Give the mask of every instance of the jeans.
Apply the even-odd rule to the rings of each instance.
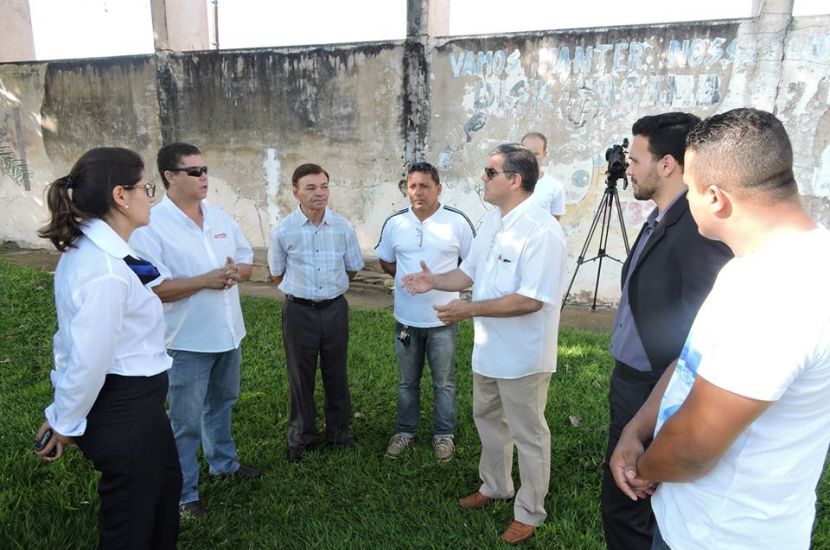
[[[173,365],[169,372],[170,387],[168,392],[169,412],[183,477],[181,504],[198,500],[199,467],[196,455],[200,444],[212,475],[231,475],[239,468],[237,453],[231,434],[231,408],[239,396],[240,378],[241,347],[224,352],[207,353],[173,350],[167,350],[173,360]]]
[[[651,550],[672,550],[662,537],[658,526],[656,526],[655,529],[653,541],[651,546]]]
[[[434,398],[434,434],[438,436],[453,435],[457,425],[456,390],[454,367],[457,328],[456,324],[428,328],[408,327],[409,343],[405,346],[398,337],[405,326],[396,321],[395,336],[395,349],[399,366],[399,376],[397,411],[397,432],[414,435],[420,418],[420,381],[426,357],[429,361],[432,374]]]

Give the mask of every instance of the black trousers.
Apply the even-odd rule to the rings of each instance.
[[[325,396],[326,439],[332,442],[339,442],[348,432],[351,407],[347,376],[348,322],[348,302],[341,296],[324,307],[311,306],[286,299],[283,308],[283,335],[289,381],[290,397],[288,444],[290,448],[306,448],[316,437],[316,412],[314,394],[318,357]]]
[[[601,503],[603,524],[607,547],[612,550],[650,550],[654,529],[656,525],[649,498],[633,502],[616,486],[608,464],[623,429],[644,403],[663,372],[641,372],[617,361],[611,376],[609,394],[610,426],[603,473]]]
[[[109,374],[87,418],[87,425],[84,435],[76,438],[79,448],[101,474],[98,491],[100,500],[100,549],[175,549],[179,527],[178,502],[181,490],[182,478],[174,439],[164,405],[168,384],[167,372],[150,377],[129,377]]]

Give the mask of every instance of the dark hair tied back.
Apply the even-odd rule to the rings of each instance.
[[[143,162],[138,154],[128,149],[111,147],[90,149],[75,163],[68,175],[60,178],[51,183],[47,189],[47,204],[51,217],[49,223],[39,230],[39,236],[50,240],[60,252],[74,246],[75,241],[82,235],[82,227],[85,221],[97,218],[103,219],[116,209],[112,191],[117,186],[131,187],[138,183],[143,176],[144,168]]]

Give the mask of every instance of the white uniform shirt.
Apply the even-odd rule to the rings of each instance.
[[[325,300],[334,298],[346,292],[350,286],[347,271],[356,272],[363,268],[364,263],[353,227],[347,219],[326,207],[320,226],[313,224],[299,207],[277,226],[272,232],[268,258],[271,275],[284,277],[278,288],[285,294],[311,300]]]
[[[236,222],[222,210],[203,201],[201,205],[204,220],[201,228],[166,196],[151,211],[150,224],[133,232],[130,242],[143,258],[155,264],[162,276],[148,285],[152,288],[166,280],[190,278],[224,266],[228,257],[241,264],[253,264],[253,251]],[[185,351],[211,353],[222,352],[237,348],[246,333],[240,303],[238,285],[225,290],[203,289],[186,298],[164,304],[167,325],[166,344],[169,349]]]
[[[561,182],[553,177],[549,174],[546,174],[537,181],[532,197],[544,210],[552,215],[559,216],[565,214],[565,195],[564,188]]]
[[[734,258],[722,268],[691,329],[673,375],[662,398],[655,434],[683,404],[698,376],[730,393],[773,403],[739,435],[707,474],[689,482],[661,483],[651,502],[663,537],[672,549],[809,549],[815,513],[815,488],[822,474],[830,440],[830,234],[824,228],[779,237],[750,255]]]
[[[432,291],[422,294],[413,295],[402,288],[401,281],[404,274],[421,272],[420,261],[424,260],[432,272],[439,273],[454,270],[468,254],[475,232],[471,221],[459,210],[445,206],[441,207],[422,223],[410,208],[399,211],[388,218],[384,224],[376,250],[379,259],[396,264],[394,303],[394,317],[402,324],[415,327],[432,327],[443,326],[432,306],[445,304],[459,297],[459,292]]]
[[[490,300],[513,294],[520,294],[543,302],[542,308],[534,313],[506,318],[474,317],[474,346],[472,358],[473,371],[484,376],[508,379],[519,378],[530,374],[555,371],[560,310],[565,281],[566,241],[560,225],[528,198],[502,218],[500,208],[492,209],[485,218],[473,243],[472,250],[459,268],[474,281],[472,301]]]
[[[50,379],[55,389],[54,402],[45,409],[46,419],[55,431],[65,436],[79,436],[85,432],[87,417],[109,373],[127,376],[153,376],[170,368],[172,361],[164,348],[164,322],[161,302],[156,295],[142,284],[138,277],[122,259],[127,256],[139,257],[114,230],[102,220],[96,219],[87,223],[83,229],[84,235],[76,241],[76,248],[68,249],[60,258],[54,279],[58,329],[53,339],[53,368]]]

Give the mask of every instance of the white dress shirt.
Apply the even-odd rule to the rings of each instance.
[[[459,268],[474,281],[472,300],[477,301],[494,299],[513,294],[518,294],[544,302],[542,308],[534,313],[504,318],[490,317],[474,317],[474,348],[472,358],[473,371],[486,377],[511,379],[542,372],[554,372],[556,368],[558,328],[561,302],[564,289],[567,252],[565,237],[561,227],[552,217],[527,199],[502,218],[500,208],[492,209],[485,218],[473,243],[472,250]]]
[[[87,415],[95,402],[108,374],[139,377],[156,375],[170,368],[172,361],[164,348],[164,322],[161,302],[155,294],[141,283],[138,277],[122,259],[128,255],[139,257],[105,221],[95,219],[83,226],[84,235],[76,241],[76,248],[69,248],[59,260],[54,279],[58,329],[53,339],[53,369],[50,377],[55,390],[54,402],[45,409],[46,419],[55,431],[65,436],[79,436],[85,432]]]
[[[433,306],[446,304],[459,297],[459,293],[435,290],[421,294],[411,294],[402,287],[401,280],[404,275],[421,271],[420,261],[424,260],[432,272],[439,273],[454,270],[469,252],[475,233],[471,221],[459,210],[443,205],[422,223],[410,208],[397,212],[387,219],[381,232],[381,237],[376,249],[378,258],[386,262],[396,263],[394,303],[394,317],[404,325],[423,328],[443,326]]]
[[[315,226],[298,207],[273,230],[268,256],[271,275],[284,277],[278,288],[285,294],[315,301],[335,298],[346,292],[350,286],[347,271],[356,272],[363,268],[364,263],[353,227],[347,219],[327,208],[320,224]]]
[[[162,276],[148,285],[152,288],[166,280],[190,278],[224,266],[229,256],[238,264],[253,264],[253,251],[236,222],[222,210],[205,202],[201,203],[203,223],[201,228],[166,196],[151,211],[150,224],[133,232],[130,242],[143,258],[153,263]],[[169,349],[185,351],[211,353],[225,352],[238,347],[246,332],[241,310],[238,285],[225,290],[203,289],[186,298],[164,304],[165,318],[167,323],[166,344]]]

